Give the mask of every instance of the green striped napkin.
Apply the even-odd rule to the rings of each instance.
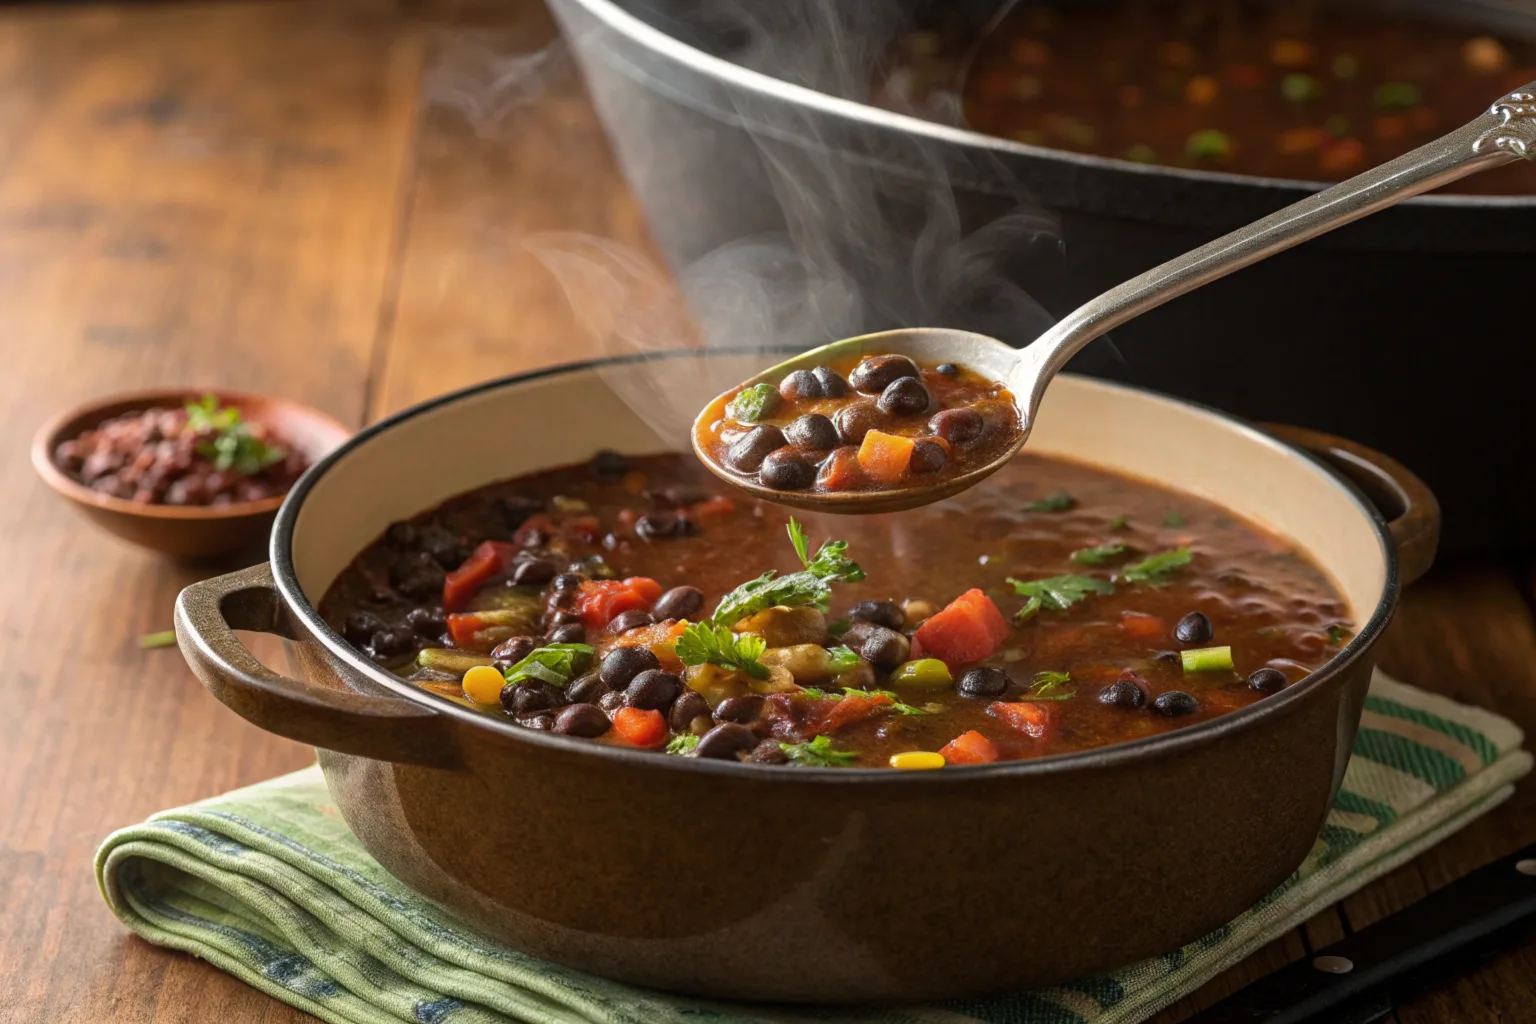
[[[159,815],[107,837],[96,858],[99,882],[111,908],[129,927],[149,941],[193,953],[267,993],[330,1022],[452,1024],[503,1022],[651,1024],[842,1021],[848,1024],[956,1024],[973,1020],[1001,1024],[1126,1024],[1148,1016],[1334,902],[1418,854],[1507,798],[1532,762],[1513,723],[1494,715],[1376,676],[1341,793],[1309,857],[1291,879],[1227,926],[1158,958],[1052,988],[1002,997],[905,1008],[823,1010],[712,1003],[634,988],[541,962],[478,936],[396,881],[374,862],[344,825],[316,767]]]

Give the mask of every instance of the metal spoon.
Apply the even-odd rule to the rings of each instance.
[[[1021,448],[1031,430],[1047,384],[1084,345],[1150,309],[1281,251],[1431,189],[1517,159],[1536,160],[1536,82],[1501,98],[1475,120],[1435,141],[1302,200],[1135,277],[1082,305],[1021,351],[986,335],[941,328],[910,328],[846,339],[808,351],[746,380],[745,386],[765,382],[776,385],[790,371],[823,365],[865,353],[902,353],[922,363],[955,362],[1006,385],[1019,405],[1022,431],[1015,445],[990,463],[949,479],[897,489],[825,493],[774,490],[716,464],[701,449],[700,435],[714,402],[694,424],[693,441],[696,454],[714,474],[763,500],[821,512],[857,514],[897,511],[931,503],[965,490],[996,471]]]

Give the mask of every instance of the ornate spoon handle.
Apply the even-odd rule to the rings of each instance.
[[[1150,270],[1085,303],[1024,349],[1009,376],[1010,388],[1019,399],[1027,424],[1032,424],[1047,383],[1085,344],[1148,310],[1267,257],[1418,194],[1514,159],[1536,160],[1536,82],[1503,97],[1471,123],[1413,151],[1317,193]]]

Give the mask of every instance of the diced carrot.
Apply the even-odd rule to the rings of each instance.
[[[993,742],[977,731],[971,730],[958,736],[940,749],[939,753],[943,755],[949,764],[975,764],[990,763],[996,761],[999,755]]]
[[[920,626],[915,635],[925,655],[943,660],[953,670],[956,666],[979,662],[997,651],[1009,635],[1009,625],[994,603],[979,589],[974,588],[953,600],[948,606],[929,618]]]
[[[631,577],[623,580],[594,580],[582,582],[578,591],[576,609],[588,630],[603,629],[617,615],[629,610],[648,610],[661,595],[662,589],[655,580],[643,577]]]
[[[848,694],[834,704],[822,720],[819,732],[833,732],[845,726],[868,718],[879,708],[893,703],[892,698],[884,694],[871,693],[867,694]]]
[[[1168,632],[1166,623],[1161,617],[1132,611],[1126,611],[1121,614],[1119,628],[1126,636],[1136,640],[1151,641],[1164,637]]]
[[[1033,702],[1005,702],[997,701],[988,706],[988,713],[1004,722],[1011,727],[1036,739],[1044,739],[1052,729],[1054,722],[1054,709],[1049,706]]]
[[[461,609],[481,586],[505,568],[515,554],[517,549],[511,544],[489,540],[481,543],[459,567],[445,576],[442,601],[444,609],[451,612]]]
[[[662,743],[667,737],[667,725],[660,711],[654,710],[647,710],[631,707],[622,707],[615,714],[613,720],[614,731],[627,742],[637,747],[653,747]]]
[[[870,430],[866,434],[857,454],[857,461],[862,471],[877,482],[888,485],[898,485],[906,474],[915,442],[910,438],[889,434],[876,430]]]
[[[856,489],[862,475],[857,452],[846,446],[835,449],[823,464],[818,474],[817,482],[820,487],[832,491],[843,491]]]
[[[715,495],[692,506],[692,518],[702,521],[727,515],[734,511],[736,507],[732,500],[722,495]]]
[[[668,620],[663,622],[631,630],[619,636],[614,642],[614,646],[643,646],[649,648],[661,663],[664,669],[671,672],[680,672],[683,667],[676,654],[676,643],[686,626],[685,620]]]

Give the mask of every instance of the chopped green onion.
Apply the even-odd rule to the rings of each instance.
[[[155,649],[175,646],[177,641],[174,629],[141,635],[138,639],[138,646],[142,649]]]
[[[1234,668],[1230,645],[1198,649],[1182,650],[1180,654],[1183,669],[1185,673],[1223,670],[1231,672]]]
[[[1418,105],[1422,98],[1422,92],[1418,87],[1410,83],[1400,82],[1393,82],[1380,85],[1375,89],[1375,101],[1378,106],[1386,108],[1408,108]]]
[[[483,665],[492,665],[493,659],[489,656],[456,649],[434,648],[425,648],[417,652],[416,663],[420,668],[449,673],[461,677],[467,673],[470,668]]]
[[[1224,159],[1230,157],[1233,151],[1232,141],[1224,132],[1214,129],[1207,129],[1193,132],[1186,141],[1186,153],[1191,157],[1199,159]]]
[[[890,680],[893,685],[924,686],[948,686],[952,681],[952,676],[948,667],[942,660],[927,658],[905,662],[891,672]]]
[[[1322,83],[1312,76],[1302,73],[1292,73],[1284,76],[1281,83],[1281,91],[1284,98],[1292,103],[1301,103],[1310,101],[1321,97],[1323,93]]]
[[[772,385],[761,383],[744,389],[727,404],[726,411],[731,418],[744,423],[755,423],[775,413],[782,402],[779,392]]]

